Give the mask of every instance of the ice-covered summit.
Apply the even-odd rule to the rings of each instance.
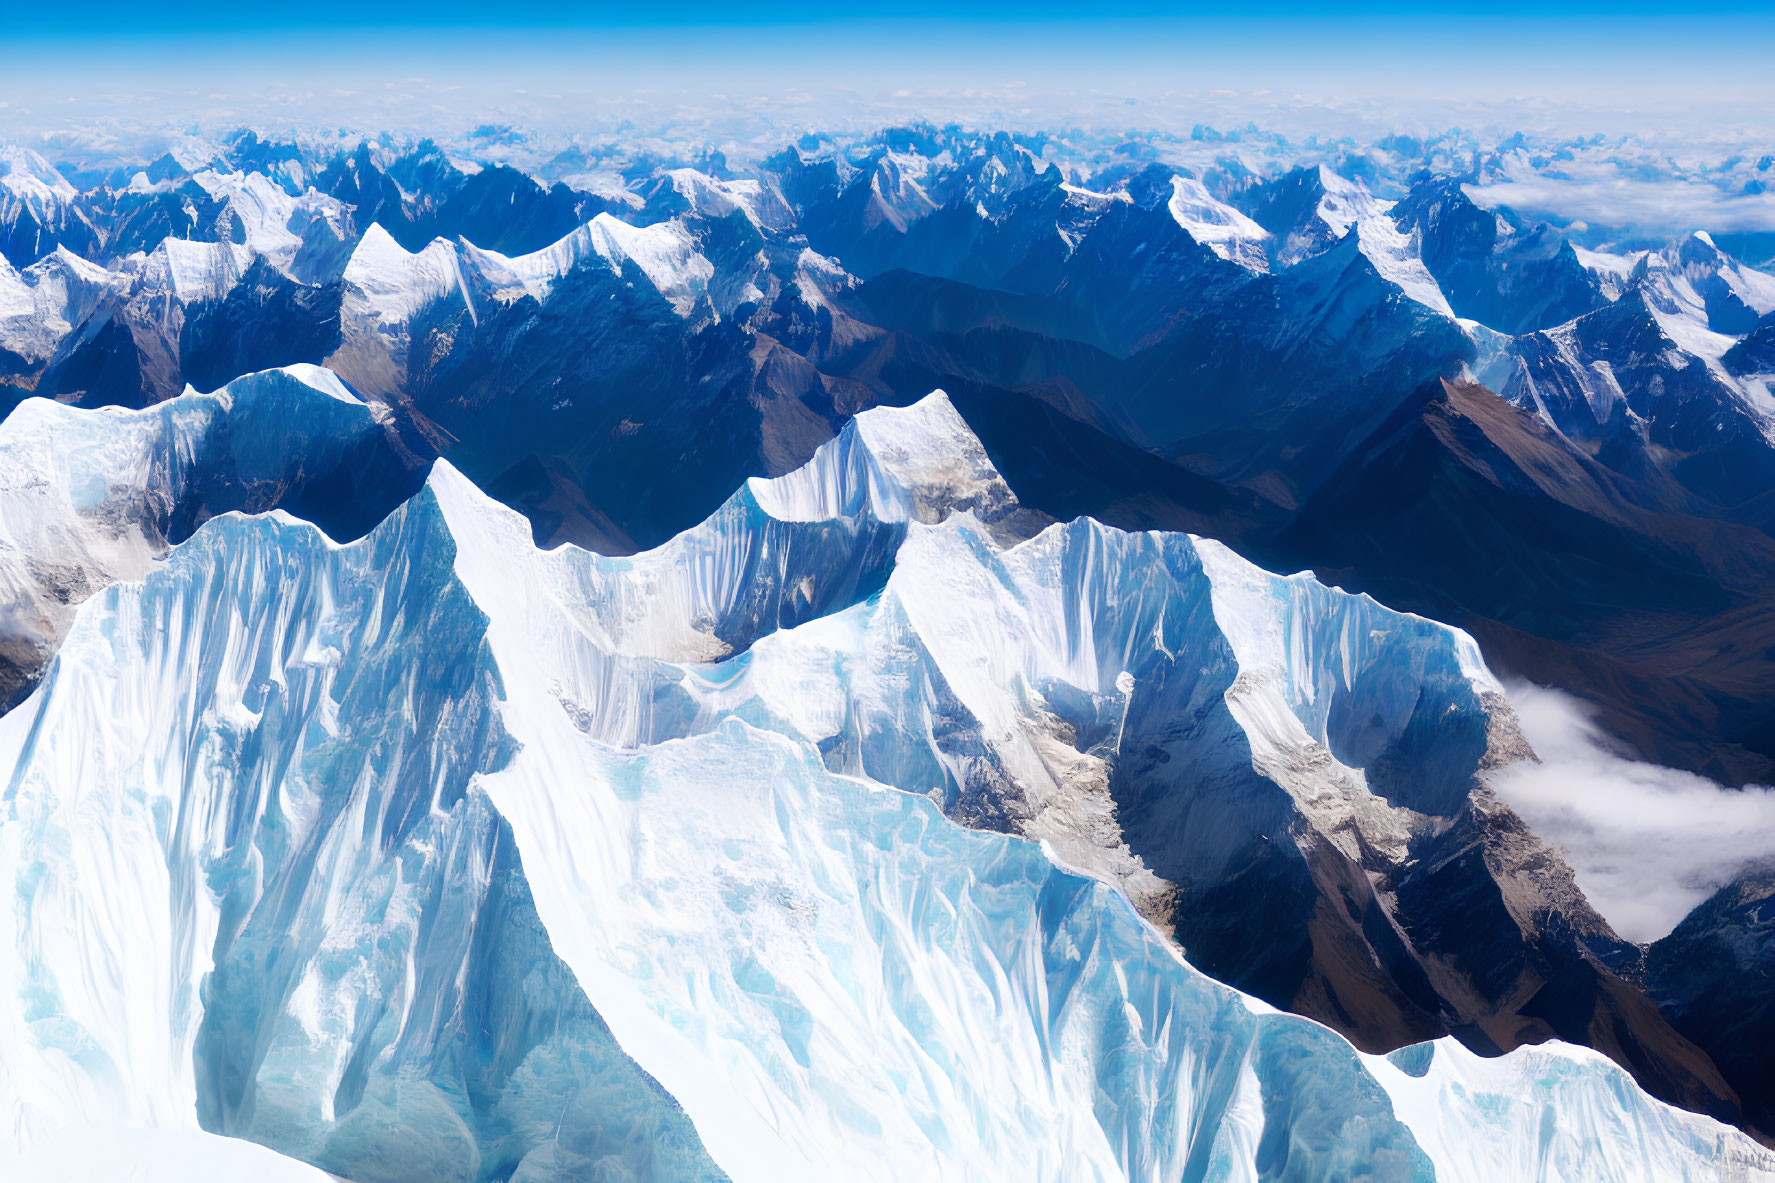
[[[83,410],[38,398],[25,400],[0,423],[0,709],[21,697],[55,651],[80,602],[114,581],[140,579],[177,542],[213,513],[287,506],[347,538],[360,534],[417,487],[419,461],[332,373],[317,366],[293,366],[240,378],[210,394],[191,391],[151,408]]]
[[[32,149],[15,146],[0,146],[0,215],[9,225],[22,209],[41,221],[53,221],[58,209],[72,203],[79,193],[41,154]]]

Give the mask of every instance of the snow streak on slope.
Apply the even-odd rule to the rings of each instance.
[[[1396,225],[1388,213],[1394,203],[1377,199],[1361,181],[1347,180],[1321,164],[1318,177],[1325,193],[1316,210],[1318,217],[1340,237],[1354,228],[1361,250],[1383,277],[1400,288],[1408,297],[1452,319],[1454,314],[1447,300],[1418,253],[1417,244]]]
[[[925,687],[865,669],[876,615],[972,550],[979,570],[1012,575],[1050,661],[1076,686],[1117,684],[1117,648],[1145,630],[1186,661],[1228,644],[1246,675],[1247,727],[1359,745],[1374,736],[1340,729],[1325,653],[1384,721],[1392,686],[1363,682],[1363,647],[1310,639],[1320,596],[1203,549],[1193,615],[1168,594],[1123,605],[1130,631],[1095,632],[1117,612],[1076,612],[1078,588],[1112,596],[1130,569],[1112,549],[1155,547],[1177,571],[1193,544],[1182,536],[1119,536],[1086,521],[1028,536],[1032,527],[940,398],[909,412],[871,412],[804,471],[745,489],[709,525],[634,561],[531,549],[527,524],[441,464],[426,489],[359,543],[341,547],[285,516],[215,518],[146,578],[89,600],[46,683],[0,725],[0,880],[18,893],[0,934],[0,989],[24,1000],[0,1034],[8,1128],[30,1143],[78,1119],[163,1124],[242,1134],[352,1178],[699,1179],[1257,1179],[1281,1163],[1304,1177],[1443,1178],[1531,1137],[1580,1179],[1633,1179],[1647,1160],[1699,1179],[1724,1146],[1746,1163],[1774,1162],[1740,1135],[1648,1102],[1615,1106],[1633,1087],[1613,1065],[1582,1057],[1572,1073],[1518,1052],[1501,1095],[1384,1071],[1317,1024],[1269,1011],[1192,971],[1110,886],[1062,869],[1041,845],[954,826],[932,802],[832,768],[834,752],[755,707],[721,705],[722,689],[754,677],[796,718],[848,710],[846,681],[875,682],[880,704],[913,702]],[[1030,661],[989,614],[940,661],[985,668],[982,695],[1004,694],[995,665]],[[772,644],[817,656],[811,637],[837,656],[819,679],[761,678]],[[1011,699],[980,707],[984,727],[1027,727],[1035,682],[1011,677]],[[1580,1120],[1528,1131],[1521,1115],[1557,1102]],[[1359,637],[1382,622],[1359,611],[1324,626]],[[1223,643],[1209,627],[1222,613],[1248,623]],[[1450,676],[1482,677],[1455,645]]]
[[[1195,239],[1222,257],[1252,271],[1261,272],[1269,270],[1263,243],[1271,236],[1261,226],[1239,211],[1213,197],[1201,182],[1193,178],[1177,176],[1172,178],[1172,194],[1167,207],[1177,223]]]

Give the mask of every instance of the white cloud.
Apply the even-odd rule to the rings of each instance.
[[[1731,790],[1701,776],[1627,758],[1613,750],[1583,702],[1557,691],[1520,683],[1507,688],[1525,732],[1543,762],[1517,764],[1493,774],[1489,784],[1546,842],[1562,846],[1589,901],[1624,938],[1643,943],[1664,936],[1692,909],[1730,879],[1747,860],[1775,852],[1775,788]]]
[[[1701,229],[1734,232],[1775,230],[1775,193],[1731,194],[1704,183],[1619,177],[1600,180],[1580,180],[1530,176],[1492,184],[1464,186],[1467,195],[1486,209],[1504,206],[1529,214],[1582,219],[1599,226],[1640,228],[1678,233]]]

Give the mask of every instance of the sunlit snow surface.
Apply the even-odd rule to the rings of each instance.
[[[1198,242],[1208,247],[1221,257],[1253,271],[1268,271],[1268,262],[1262,243],[1271,236],[1263,228],[1244,214],[1212,196],[1201,182],[1193,178],[1178,176],[1172,178],[1173,194],[1168,203],[1168,208],[1176,222]]]
[[[1335,690],[1385,710],[1402,685],[1472,696],[1492,685],[1466,637],[1297,578],[1276,580],[1205,542],[1027,521],[944,399],[863,415],[799,474],[747,486],[705,525],[632,560],[532,550],[528,526],[441,463],[426,489],[359,543],[341,548],[287,515],[217,517],[144,578],[88,600],[37,693],[0,721],[0,879],[16,896],[0,914],[0,1104],[11,1144],[32,1154],[90,1122],[240,1135],[363,1183],[381,1179],[1411,1179],[1759,1178],[1775,1161],[1740,1134],[1649,1100],[1601,1056],[1539,1048],[1484,1062],[1446,1044],[1374,1060],[1312,1022],[1274,1012],[1191,970],[1111,885],[1061,868],[1048,845],[957,826],[939,808],[944,772],[893,735],[929,723],[936,686],[965,701],[994,757],[1043,769],[1041,688],[1089,691],[1091,717],[1112,728],[1132,682],[1121,656],[1160,647],[1183,663],[1223,663],[1227,703],[1256,762],[1306,742],[1361,747],[1325,713]],[[1380,809],[1355,780],[1341,809]],[[1115,605],[1132,571],[1147,582]]]
[[[106,1183],[299,1183],[333,1183],[333,1177],[309,1165],[246,1141],[222,1137],[193,1129],[151,1129],[108,1126],[73,1126],[55,1133],[16,1157],[9,1147],[0,1146],[0,1177],[23,1180],[102,1180]]]

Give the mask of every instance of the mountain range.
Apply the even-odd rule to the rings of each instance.
[[[1574,693],[1637,756],[1738,786],[1775,776],[1773,277],[1733,258],[1706,231],[1659,243],[1605,242],[1475,200],[1462,176],[1309,163],[1262,177],[1119,157],[1082,176],[1022,137],[922,126],[787,149],[735,170],[718,153],[542,182],[512,167],[370,142],[326,158],[242,132],[205,160],[63,171],[29,149],[0,158],[0,747],[16,898],[0,974],[30,1004],[0,1040],[21,1151],[79,1120],[232,1135],[346,1178],[812,1178],[836,1160],[889,1177],[1049,1177],[1063,1161],[1100,1178],[1639,1178],[1775,1171],[1755,1138],[1775,1138],[1775,1081],[1747,1051],[1770,1036],[1765,867],[1722,868],[1722,889],[1661,941],[1627,942],[1587,900],[1567,862],[1490,788],[1495,771],[1534,757],[1505,692],[1514,677]]]

